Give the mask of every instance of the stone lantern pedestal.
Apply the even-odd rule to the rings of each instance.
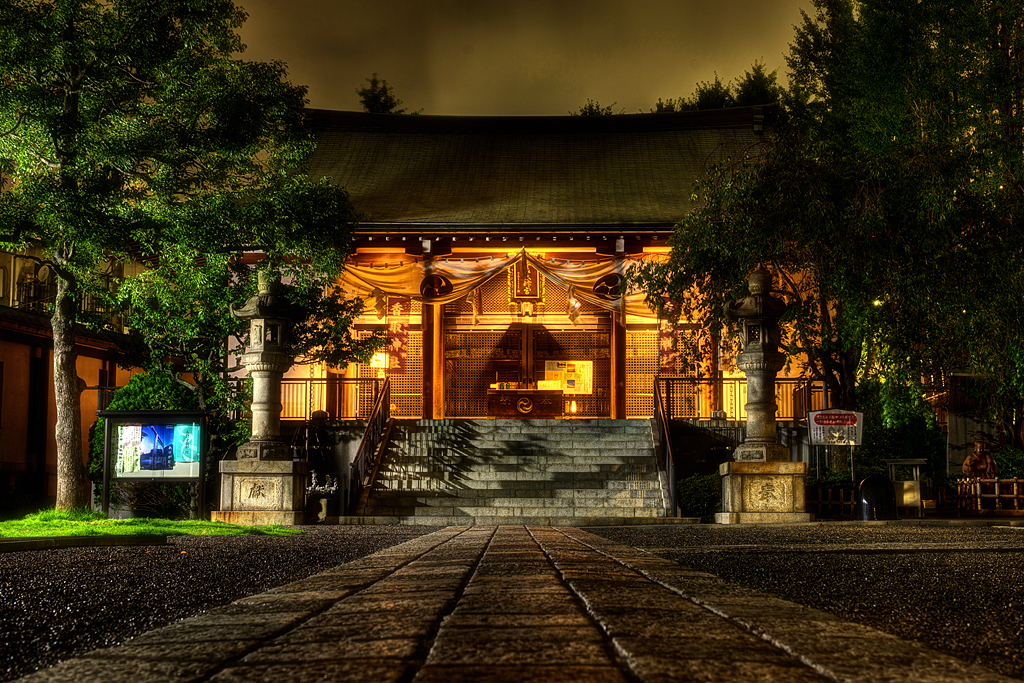
[[[236,318],[250,321],[250,347],[241,359],[253,381],[252,422],[252,439],[238,448],[236,460],[222,460],[219,467],[221,476],[220,509],[212,513],[212,520],[248,525],[298,525],[303,523],[308,466],[306,462],[293,462],[289,445],[280,439],[281,381],[283,374],[293,364],[293,358],[285,352],[288,328],[295,314],[287,300],[279,294],[280,283],[266,278],[261,272],[259,292],[240,308],[232,308],[232,313]]]
[[[715,515],[717,523],[787,523],[811,521],[811,515],[805,512],[804,483],[807,463],[790,461],[789,450],[778,443],[776,425],[775,376],[785,363],[785,356],[778,349],[780,337],[778,321],[785,310],[785,302],[771,295],[772,274],[762,267],[749,276],[748,284],[751,295],[728,305],[725,312],[727,317],[742,324],[743,352],[737,356],[736,365],[747,377],[747,425],[745,441],[734,450],[733,461],[720,464],[723,485],[722,512]]]

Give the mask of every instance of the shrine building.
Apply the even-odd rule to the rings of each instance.
[[[342,283],[349,296],[361,296],[368,305],[356,328],[359,335],[387,325],[388,347],[369,364],[312,371],[324,377],[390,377],[392,414],[397,417],[455,418],[488,416],[622,418],[649,418],[653,412],[652,383],[658,372],[687,374],[666,351],[665,328],[644,302],[644,293],[623,293],[623,273],[642,259],[663,258],[675,224],[690,210],[694,181],[713,164],[741,158],[759,144],[763,127],[760,107],[697,112],[580,117],[466,117],[376,114],[311,110],[309,115],[318,145],[308,167],[312,178],[327,176],[348,190],[355,208],[365,216],[356,227],[355,248]]]

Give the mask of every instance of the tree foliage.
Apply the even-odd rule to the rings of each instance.
[[[605,106],[600,105],[597,101],[587,98],[586,104],[580,106],[578,110],[574,112],[570,112],[570,116],[607,116],[617,114],[614,110],[615,102],[611,105]],[[624,109],[617,112],[620,114],[624,113]]]
[[[775,270],[778,287],[792,305],[787,321],[789,352],[803,361],[809,375],[826,381],[836,405],[856,407],[858,382],[881,376],[904,384],[929,372],[970,364],[994,379],[1013,405],[1021,403],[1021,339],[1014,332],[1021,307],[1010,302],[1022,281],[1020,228],[1015,221],[1023,194],[1021,137],[1024,84],[1022,9],[1018,3],[981,0],[959,3],[907,0],[814,0],[815,15],[804,15],[788,55],[789,87],[782,101],[789,120],[744,155],[714,168],[694,189],[695,210],[678,224],[668,264],[644,268],[636,278],[663,310],[678,302],[682,312],[717,330],[723,303],[742,295],[745,276],[761,262]]]
[[[689,98],[679,97],[665,100],[659,99],[651,113],[665,113],[726,108],[736,106],[752,106],[778,103],[786,92],[778,82],[777,69],[769,72],[762,61],[756,60],[750,69],[732,83],[724,82],[716,73],[713,81],[702,81],[697,83],[694,91]]]
[[[0,169],[13,179],[10,190],[0,195],[0,248],[33,254],[54,271],[58,287],[52,315],[57,413],[58,508],[72,508],[84,503],[79,396],[82,384],[76,375],[73,333],[83,292],[104,287],[96,273],[132,259],[186,262],[184,253],[220,255],[259,250],[275,264],[298,258],[316,273],[336,272],[343,262],[355,213],[344,192],[325,181],[307,180],[301,165],[315,144],[304,125],[305,89],[288,83],[284,64],[245,61],[234,57],[244,49],[236,31],[247,15],[229,0],[0,0]]]
[[[393,87],[388,84],[386,80],[378,78],[377,73],[373,73],[371,77],[366,80],[368,85],[357,88],[356,92],[365,111],[369,113],[390,114],[404,114],[408,110],[399,107],[404,103],[394,95]]]
[[[241,409],[246,395],[239,395],[232,376],[242,368],[240,358],[249,342],[249,323],[232,316],[231,309],[257,293],[257,270],[273,270],[291,284],[282,290],[297,315],[288,333],[287,352],[295,357],[298,364],[323,363],[333,367],[366,361],[384,342],[378,334],[359,340],[352,335],[351,327],[364,306],[361,300],[346,299],[333,282],[339,273],[333,267],[318,271],[309,260],[288,259],[278,262],[268,259],[252,267],[231,254],[201,254],[180,245],[169,245],[157,263],[136,278],[126,279],[109,298],[114,308],[124,311],[125,321],[132,331],[122,345],[124,363],[171,375],[192,393],[200,408],[222,416]],[[229,433],[237,428],[229,423],[217,423]],[[226,448],[238,441],[224,434]]]

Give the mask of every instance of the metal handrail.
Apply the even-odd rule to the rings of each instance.
[[[659,382],[655,378],[654,385],[655,420],[663,447],[659,455],[659,469],[665,473],[669,490],[669,508],[667,512],[668,516],[675,517],[678,511],[674,462],[670,425],[670,418],[666,418],[666,406]]]
[[[376,400],[361,441],[352,464],[350,507],[349,514],[354,514],[359,508],[365,505],[365,500],[376,478],[382,456],[383,446],[387,443],[394,421],[391,415],[391,389],[390,378],[386,378]]]

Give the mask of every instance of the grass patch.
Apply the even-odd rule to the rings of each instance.
[[[51,509],[28,515],[21,519],[0,522],[0,538],[20,537],[80,536],[157,534],[170,536],[185,535],[264,535],[286,536],[304,533],[298,529],[278,525],[259,527],[242,526],[219,522],[197,521],[174,521],[155,518],[109,519],[102,513],[88,510],[64,511]]]

